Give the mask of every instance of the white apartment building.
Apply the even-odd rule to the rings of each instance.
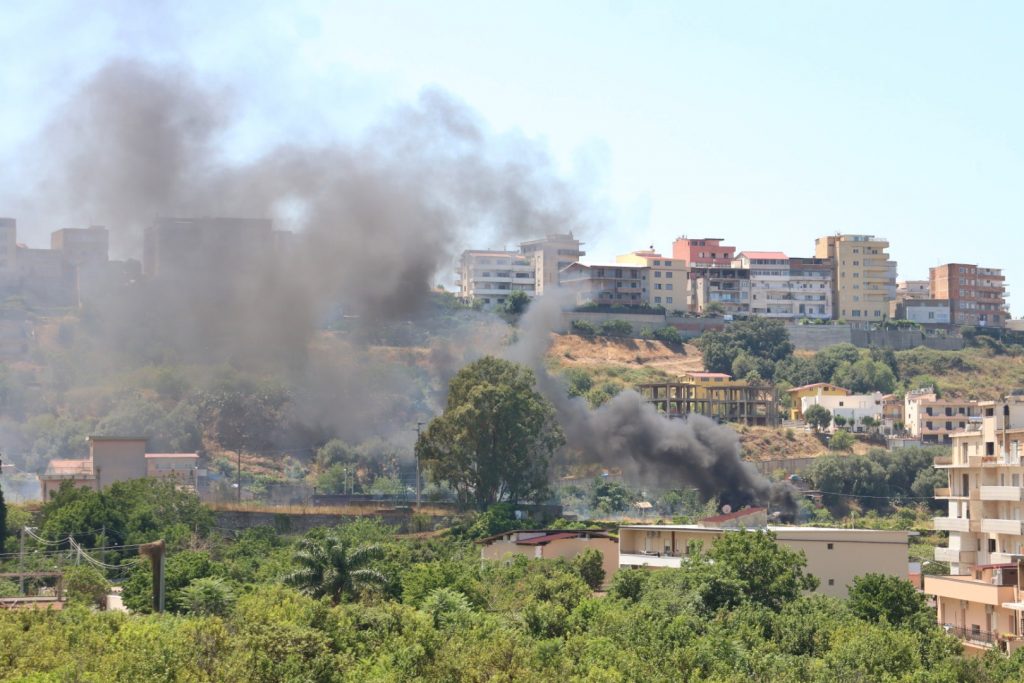
[[[1024,468],[1021,461],[1021,445],[1024,441],[1024,396],[1012,396],[1002,401],[980,402],[981,420],[969,423],[968,429],[951,434],[951,455],[936,458],[935,466],[948,472],[948,485],[935,490],[935,498],[949,502],[947,515],[934,518],[935,529],[949,532],[948,547],[935,549],[935,560],[950,564],[949,576],[925,576],[925,593],[935,596],[938,608],[938,621],[973,649],[998,647],[1011,653],[1022,644],[1021,635],[1024,631],[1024,603],[1019,580],[1021,564],[1024,559]]]
[[[460,258],[458,283],[461,299],[468,301],[481,301],[484,307],[490,309],[503,305],[510,294],[514,291],[522,291],[532,298],[535,294],[535,268],[533,260],[517,252],[509,251],[465,250]]]
[[[750,314],[764,317],[784,319],[808,318],[813,319],[830,319],[832,312],[831,292],[832,278],[832,267],[829,259],[805,258],[791,258],[780,252],[761,252],[745,251],[738,254],[733,262],[733,266],[750,270]]]
[[[840,415],[846,422],[849,431],[863,431],[864,427],[861,422],[864,417],[869,417],[881,424],[883,417],[883,410],[884,396],[879,392],[862,395],[832,395],[820,392],[815,395],[801,397],[801,414],[806,414],[807,409],[814,405],[819,405],[825,408],[835,417]]]
[[[788,256],[781,252],[767,252],[745,251],[736,255],[732,265],[738,268],[750,269],[750,300],[749,313],[757,316],[788,319],[793,317],[793,309],[794,297],[790,280],[790,268]]]

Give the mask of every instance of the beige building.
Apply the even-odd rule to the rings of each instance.
[[[907,392],[904,399],[905,406],[904,411],[906,429],[912,437],[918,438],[924,443],[950,444],[952,434],[964,430],[981,421],[982,411],[978,401],[962,399],[939,399],[932,387]]]
[[[970,422],[966,430],[952,434],[951,455],[936,458],[935,466],[948,472],[948,485],[935,490],[935,498],[948,501],[948,514],[934,519],[935,530],[949,531],[948,547],[935,549],[935,560],[950,563],[949,576],[925,576],[925,593],[935,596],[938,607],[938,621],[972,648],[981,649],[999,646],[1009,651],[1020,647],[1024,615],[1024,598],[1021,594],[1019,566],[1024,559],[1024,467],[1021,462],[1021,444],[1024,439],[1024,396],[1011,396],[1005,400],[980,402],[981,420]]]
[[[491,561],[500,561],[511,555],[520,555],[532,559],[562,559],[571,560],[588,549],[596,549],[602,553],[603,565],[605,572],[605,585],[609,584],[613,576],[619,567],[618,541],[605,532],[598,530],[566,530],[523,530],[509,531],[477,541],[481,546],[481,559]]]
[[[833,269],[832,290],[833,318],[842,319],[855,326],[866,326],[886,319],[889,314],[889,302],[896,297],[896,263],[890,259],[887,250],[890,244],[887,240],[868,235],[839,234],[816,239],[815,257],[832,259]]]
[[[535,276],[535,290],[538,295],[543,294],[546,288],[557,288],[560,283],[559,277],[561,272],[570,265],[579,261],[586,254],[581,249],[582,243],[570,232],[565,234],[550,234],[542,239],[527,241],[520,244],[520,253],[533,261]]]
[[[532,298],[535,294],[535,267],[533,260],[516,251],[465,250],[460,259],[458,284],[461,298],[466,301],[480,301],[484,307],[490,309],[503,305],[513,291],[522,291]]]
[[[87,459],[53,460],[48,464],[47,469],[39,478],[43,501],[49,500],[65,481],[71,481],[73,485],[100,490],[117,482],[149,477],[172,479],[183,486],[195,487],[199,472],[197,468],[199,455],[195,453],[173,454],[146,454],[147,439],[139,437],[111,437],[89,436],[89,455]]]
[[[908,532],[785,526],[758,526],[758,515],[750,515],[749,524],[744,524],[741,517],[735,518],[736,526],[756,530],[768,530],[775,533],[778,543],[791,549],[804,552],[807,559],[806,571],[820,580],[817,593],[844,598],[854,578],[869,573],[880,573],[908,579]],[[706,550],[724,533],[736,532],[729,517],[742,515],[745,511],[708,519],[697,525],[630,525],[619,527],[619,567],[680,568],[691,549],[691,544],[699,544]]]
[[[683,260],[664,256],[652,249],[640,250],[617,256],[616,263],[621,264],[647,267],[648,271],[647,304],[651,306],[662,306],[668,310],[686,310],[686,299],[688,270]]]
[[[592,303],[603,305],[641,306],[647,302],[649,270],[646,266],[617,264],[611,265],[588,265],[580,263],[573,263],[565,268],[560,275],[561,286],[575,294],[577,306]]]

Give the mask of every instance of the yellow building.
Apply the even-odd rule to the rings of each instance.
[[[608,585],[619,567],[618,546],[617,540],[605,532],[598,530],[543,530],[518,530],[506,532],[477,541],[481,546],[481,559],[491,561],[499,561],[510,555],[521,555],[531,559],[562,559],[571,560],[588,549],[596,549],[602,553],[605,576],[604,584]]]
[[[814,398],[824,396],[847,396],[851,395],[851,390],[827,383],[814,383],[788,390],[786,394],[790,397],[791,405],[789,409],[789,419],[794,421],[803,419],[801,404],[803,398]]]
[[[651,306],[662,306],[669,310],[687,310],[688,269],[684,260],[666,257],[652,249],[640,250],[617,256],[616,263],[630,265],[640,265],[648,268],[649,278],[646,303]]]
[[[951,455],[936,458],[935,466],[948,472],[948,486],[935,489],[935,498],[948,501],[948,514],[934,519],[935,530],[949,531],[948,546],[935,550],[935,560],[950,564],[949,576],[925,576],[924,592],[936,597],[938,621],[973,649],[988,649],[996,646],[1011,652],[1024,643],[1024,600],[1020,585],[1020,565],[1024,558],[1024,469],[1021,462],[1021,445],[1024,440],[1024,397],[1012,396],[1003,401],[980,402],[981,419],[969,422],[966,430],[952,433]]]
[[[619,527],[619,567],[679,568],[694,542],[700,543],[705,551],[723,534],[734,532],[739,528],[774,532],[778,544],[804,553],[807,559],[806,572],[818,578],[820,583],[817,593],[837,597],[846,597],[854,578],[869,573],[879,573],[909,579],[908,548],[908,532],[785,526],[763,526],[763,512],[754,508],[751,515],[745,510],[704,520],[698,525],[631,525]],[[743,523],[743,516],[749,517],[747,525]]]
[[[815,245],[815,257],[831,259],[833,268],[832,291],[833,318],[842,319],[855,326],[864,326],[887,319],[889,311],[889,302],[896,298],[896,263],[890,259],[887,250],[890,244],[887,240],[868,235],[838,234],[817,239]]]

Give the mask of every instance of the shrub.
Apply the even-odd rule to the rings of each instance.
[[[633,327],[629,322],[622,320],[614,319],[603,322],[600,326],[600,333],[607,336],[624,337],[632,336],[633,332]]]
[[[586,320],[573,320],[571,324],[571,329],[573,333],[583,336],[595,336],[598,332],[598,328],[592,323]]]
[[[838,430],[832,437],[829,445],[831,450],[851,451],[854,443],[854,438],[847,430]]]
[[[669,326],[658,329],[654,333],[654,337],[659,340],[667,344],[682,345],[683,341],[682,336],[676,328]]]

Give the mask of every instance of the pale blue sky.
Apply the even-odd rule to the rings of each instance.
[[[232,138],[232,153],[241,154],[282,139],[355,134],[391,106],[412,99],[425,86],[438,86],[464,101],[497,131],[518,130],[545,143],[564,173],[591,188],[597,202],[607,204],[608,226],[587,237],[589,252],[597,261],[652,244],[666,251],[677,234],[722,236],[742,249],[781,249],[792,255],[811,255],[814,237],[842,230],[888,236],[901,278],[925,278],[929,265],[960,260],[1007,269],[1011,290],[1024,285],[1019,256],[1024,250],[1024,88],[1023,5],[1019,3],[905,2],[440,2],[32,2],[0,1],[0,159],[12,160],[58,101],[111,56],[133,55],[155,61],[188,63],[218,84],[232,88],[246,106],[244,124]],[[29,241],[39,243],[54,225],[23,225]],[[18,186],[18,169],[9,161],[0,172],[7,187]]]

